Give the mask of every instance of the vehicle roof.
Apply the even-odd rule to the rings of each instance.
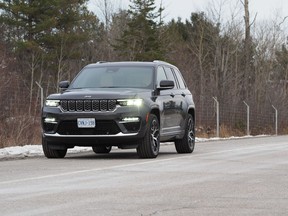
[[[95,63],[90,64],[84,67],[91,67],[108,66],[151,66],[153,67],[161,65],[168,65],[174,67],[176,67],[175,66],[166,62],[162,61],[154,60],[156,61],[150,62],[145,62],[135,61],[131,61],[113,62],[103,62],[103,61]]]

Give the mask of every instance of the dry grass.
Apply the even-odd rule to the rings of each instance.
[[[288,127],[284,127],[286,128],[280,128],[280,130],[279,134],[282,135],[287,135],[288,133]]]
[[[0,127],[2,128],[0,136],[0,148],[15,146],[21,146],[29,144],[39,144],[41,139],[41,130],[40,121],[34,118],[35,117],[23,116],[19,116],[15,117],[8,118],[3,122],[1,123]]]
[[[246,132],[246,131],[241,130],[241,129],[229,127],[225,125],[221,125],[220,128],[220,137],[225,138],[235,136],[243,136],[247,135]],[[206,138],[216,137],[217,133],[216,128],[211,129],[210,127],[198,127],[196,130],[196,135],[197,137]]]

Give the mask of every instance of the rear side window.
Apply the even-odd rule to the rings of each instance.
[[[181,74],[179,73],[181,72],[176,69],[174,69],[174,71],[178,80],[178,81],[180,88],[181,89],[185,89],[186,87],[186,85]]]
[[[177,81],[176,81],[174,76],[173,73],[172,69],[168,67],[165,67],[165,70],[168,80],[170,80],[174,81],[175,86],[174,87],[175,90],[177,87]]]

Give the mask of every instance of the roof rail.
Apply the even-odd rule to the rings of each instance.
[[[157,60],[152,61],[156,63],[161,63],[173,66],[175,66],[165,61]]]
[[[96,64],[107,63],[107,61],[99,61],[97,62],[96,63]]]
[[[154,60],[153,62],[163,63],[167,63],[167,62],[159,60]]]

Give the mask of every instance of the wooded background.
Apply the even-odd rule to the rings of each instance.
[[[237,6],[229,21],[223,21],[220,8],[215,7],[203,12],[191,12],[191,18],[186,20],[174,19],[164,23],[165,9],[162,5],[156,5],[154,0],[131,0],[128,10],[119,9],[108,0],[95,0],[91,2],[97,6],[101,14],[95,14],[87,8],[88,0],[0,0],[0,119],[0,147],[40,143],[41,138],[40,115],[40,90],[36,83],[37,82],[43,87],[45,96],[58,91],[58,83],[62,80],[72,80],[83,66],[98,61],[142,61],[163,60],[176,65],[182,72],[196,103],[196,125],[199,136],[214,136],[216,124],[216,109],[213,97],[218,99],[220,106],[220,114],[221,136],[246,135],[246,106],[244,100],[250,107],[250,124],[251,134],[275,134],[275,112],[272,105],[278,109],[278,134],[288,134],[287,94],[288,90],[288,59],[286,17],[280,17],[261,23],[257,22],[257,14],[251,17],[249,13],[249,0],[233,0]]]

